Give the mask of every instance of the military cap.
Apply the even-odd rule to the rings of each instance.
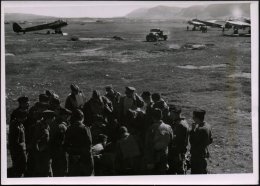
[[[100,96],[100,92],[97,90],[93,90],[92,95],[93,98],[99,98]]]
[[[152,94],[148,91],[144,91],[141,95],[141,97],[150,97],[151,95]]]
[[[129,86],[124,88],[126,88],[126,91],[133,92],[136,90],[134,87]]]
[[[152,99],[156,101],[160,100],[161,96],[160,93],[153,93],[152,95]]]
[[[202,109],[195,109],[193,112],[193,115],[196,117],[205,119],[204,118],[204,117],[206,113],[206,111]]]
[[[159,120],[163,119],[162,118],[162,111],[160,109],[156,108],[153,110],[153,118]]]
[[[29,101],[29,98],[26,96],[23,96],[19,97],[17,101],[20,103],[25,103]]]
[[[75,84],[71,84],[70,87],[72,91],[79,91],[79,87]]]
[[[42,112],[42,117],[47,118],[51,118],[55,116],[55,112],[51,110],[46,110]]]
[[[39,97],[39,101],[42,102],[48,102],[49,101],[49,97],[45,94],[40,94]]]
[[[106,91],[108,91],[112,89],[113,89],[112,85],[107,85],[105,88]]]
[[[169,111],[174,112],[179,114],[180,112],[181,114],[181,110],[182,111],[180,106],[174,105],[169,105]]]

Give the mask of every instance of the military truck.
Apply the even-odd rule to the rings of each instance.
[[[150,33],[146,36],[146,41],[149,42],[155,42],[161,40],[167,40],[167,35],[164,35],[162,30],[158,28],[156,29],[150,29]]]

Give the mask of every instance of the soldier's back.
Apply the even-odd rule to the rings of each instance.
[[[90,146],[92,142],[91,135],[89,128],[82,123],[76,123],[78,124],[73,123],[75,124],[70,125],[67,130],[66,134],[67,142],[68,140],[68,145],[74,149],[78,149],[77,151],[81,149],[82,148],[86,148],[86,147],[90,149]]]
[[[9,132],[9,146],[10,150],[18,151],[22,149],[23,150],[25,150],[25,133],[23,124],[20,124],[18,121],[14,120],[10,123]]]
[[[170,125],[166,124],[162,122],[159,124],[153,124],[154,136],[154,146],[155,150],[166,150],[168,146],[172,139],[173,135],[173,133]]]

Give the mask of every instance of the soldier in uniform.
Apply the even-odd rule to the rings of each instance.
[[[170,112],[169,116],[171,121],[170,124],[172,128],[174,136],[172,145],[170,149],[169,150],[169,158],[168,156],[169,162],[169,174],[186,174],[186,160],[185,155],[187,151],[189,128],[188,124],[184,117],[181,116],[181,108],[177,106],[171,105],[169,109],[171,111]]]
[[[35,124],[37,120],[40,120],[42,115],[42,112],[49,109],[49,97],[45,94],[40,94],[39,97],[39,102],[37,102],[30,108],[29,113],[29,118],[28,118],[30,123],[33,124],[33,123]]]
[[[140,96],[136,93],[135,92],[136,89],[133,87],[126,87],[125,93],[126,95],[121,97],[119,101],[118,114],[118,118],[120,123],[123,124],[125,123],[125,118],[129,109],[136,110],[138,108],[142,108],[144,106],[144,102]]]
[[[161,110],[162,112],[162,117],[163,117],[162,119],[165,123],[168,115],[169,109],[169,108],[167,104],[161,96],[160,93],[153,93],[152,95],[152,99],[154,103],[153,105],[153,109],[157,108]]]
[[[191,147],[190,151],[191,155],[191,174],[207,174],[207,160],[206,160],[209,156],[208,147],[212,142],[213,141],[212,136],[211,129],[210,125],[205,122],[204,118],[206,111],[201,109],[196,109],[193,113],[193,117],[194,123],[192,124],[192,128],[190,132],[190,143]]]
[[[107,124],[104,119],[101,115],[98,115],[94,117],[94,120],[90,128],[91,132],[92,140],[92,144],[95,145],[97,144],[98,140],[100,134],[107,134]]]
[[[153,123],[152,118],[153,105],[154,103],[152,99],[151,94],[149,91],[145,91],[141,94],[141,98],[142,97],[144,101],[144,105],[143,110],[145,111],[144,118],[144,131],[147,131],[147,130],[152,124]],[[143,138],[145,138],[145,132],[143,134]]]
[[[29,111],[29,101],[28,97],[24,96],[20,97],[19,97],[17,101],[18,101],[19,105],[11,114],[10,119],[10,123],[11,123],[15,120],[16,120],[18,114],[22,113],[20,112],[24,112],[26,113],[26,117],[27,119],[23,121],[23,124],[25,136],[25,141],[27,149],[28,151],[29,144],[28,146],[30,139],[29,141],[30,124],[29,119],[28,121]],[[27,172],[23,175],[26,176],[27,176]]]
[[[96,90],[94,90],[92,94],[92,96],[89,101],[86,102],[83,109],[84,115],[85,120],[84,123],[89,126],[92,125],[93,122],[95,122],[94,120],[95,116],[101,115],[104,119],[112,115],[113,109],[112,103],[105,97],[100,95],[100,93]]]
[[[59,97],[54,91],[50,90],[46,90],[45,93],[49,98],[49,110],[53,110],[53,111],[58,109],[59,107],[60,109],[60,99]]]
[[[151,111],[152,107],[154,103],[152,99],[151,94],[149,91],[144,91],[141,95],[142,98],[144,102],[144,105],[143,110],[147,113],[149,114]]]
[[[15,118],[11,121],[9,129],[9,147],[12,161],[13,165],[13,169],[14,177],[21,177],[24,175],[26,167],[26,150],[25,137],[25,133],[23,124],[26,119],[27,115],[27,112],[23,110],[18,110],[20,111],[16,111]]]
[[[39,125],[37,123],[42,119],[42,115],[43,111],[48,110],[49,106],[49,97],[45,94],[40,94],[39,97],[39,101],[34,104],[29,110],[28,118],[27,123],[25,127],[26,135],[27,155],[27,164],[26,177],[30,177],[35,176],[36,155],[37,154],[36,149],[34,146],[34,140],[36,127]]]
[[[109,85],[105,87],[105,91],[106,91],[105,97],[109,99],[111,101],[113,108],[113,112],[116,117],[117,109],[121,95],[120,93],[113,89],[112,85]]]
[[[97,143],[92,147],[92,152],[94,161],[94,165],[95,175],[98,176],[102,176],[104,171],[105,166],[104,165],[102,161],[104,149],[105,149],[107,142],[107,136],[103,134],[99,134],[98,137]]]
[[[153,112],[153,122],[152,126],[150,126],[146,134],[146,138],[144,155],[144,159],[146,171],[149,174],[154,174],[158,175],[167,173],[169,167],[168,162],[168,151],[172,144],[173,138],[173,132],[170,126],[171,125],[165,124],[162,120],[162,112],[160,109],[156,108]]]
[[[68,128],[65,135],[65,148],[67,152],[69,155],[68,172],[68,176],[90,176],[94,174],[94,165],[92,153],[91,151],[92,141],[91,133],[89,128],[83,124],[84,116],[83,112],[78,109],[73,111],[71,118],[71,124]]]
[[[79,88],[77,85],[73,84],[71,84],[70,89],[71,87],[71,92],[66,99],[65,104],[65,108],[66,108],[72,111],[77,109],[81,109],[82,111],[83,107],[83,106],[85,102],[85,97],[83,93]]]
[[[67,171],[67,161],[66,152],[64,146],[65,139],[65,135],[68,125],[68,121],[67,121],[71,114],[71,111],[67,109],[63,108],[60,111],[58,115],[56,113],[56,118],[54,122],[52,124],[50,128],[50,144],[51,150],[52,166],[53,176],[56,177],[62,177],[66,175]]]
[[[136,175],[139,173],[141,156],[140,148],[136,139],[134,135],[129,134],[127,128],[123,126],[119,129],[120,137],[116,145],[116,169],[118,174],[121,175]]]
[[[35,149],[35,176],[38,177],[51,177],[52,175],[51,165],[50,146],[50,125],[54,122],[55,118],[54,112],[50,110],[44,110],[42,114],[42,118],[40,122],[38,122],[36,127],[35,128],[33,144]]]
[[[20,97],[19,97],[17,101],[18,101],[19,105],[18,108],[17,108],[11,113],[10,120],[11,121],[16,118],[17,113],[20,113],[20,111],[24,111],[27,112],[28,115],[29,109],[28,111],[29,107],[29,101],[28,97],[24,96]]]
[[[49,110],[55,111],[54,112],[56,116],[58,116],[62,115],[67,112],[70,113],[71,113],[71,111],[61,106],[61,102],[59,98],[58,97],[54,97],[50,99],[50,105]],[[61,118],[60,116],[59,118]],[[68,122],[67,120],[66,122]]]

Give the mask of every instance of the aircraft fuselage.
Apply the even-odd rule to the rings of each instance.
[[[55,33],[61,32],[61,28],[68,25],[67,22],[60,20],[57,21],[53,22],[35,26],[25,28],[19,27],[21,26],[16,23],[13,23],[13,28],[14,32],[18,33],[21,32],[25,33],[28,32],[42,30],[47,29],[51,29],[55,30]]]

